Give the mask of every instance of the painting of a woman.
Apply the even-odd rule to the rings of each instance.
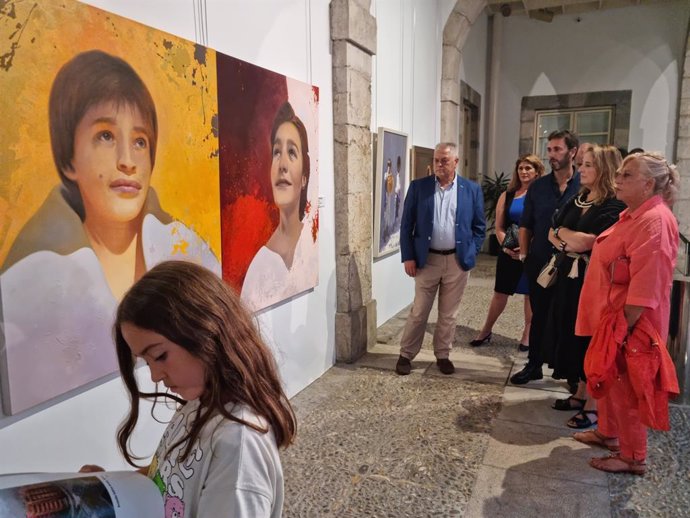
[[[290,296],[304,291],[316,285],[318,272],[316,244],[311,226],[304,223],[308,200],[307,196],[311,168],[307,130],[303,122],[295,113],[290,103],[286,101],[277,111],[271,131],[271,159],[270,177],[273,201],[279,211],[279,223],[265,245],[260,248],[249,265],[241,290],[241,299],[253,310],[264,308],[281,301]]]

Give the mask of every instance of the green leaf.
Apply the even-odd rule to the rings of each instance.
[[[484,202],[485,217],[487,222],[487,230],[490,231],[495,228],[495,215],[497,203],[500,196],[507,189],[510,177],[504,172],[491,176],[487,175],[483,176],[482,183]]]

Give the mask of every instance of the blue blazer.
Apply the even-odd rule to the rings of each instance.
[[[423,268],[428,257],[433,228],[434,200],[436,182],[435,175],[412,181],[405,198],[400,231],[400,241],[402,261],[415,260],[418,268]],[[456,250],[456,258],[463,270],[469,270],[475,266],[476,256],[482,245],[485,235],[486,226],[483,202],[483,194],[479,185],[460,176],[456,176],[457,186],[457,205],[455,226]]]

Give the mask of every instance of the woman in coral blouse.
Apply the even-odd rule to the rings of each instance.
[[[667,337],[670,311],[670,292],[679,239],[677,222],[670,208],[678,191],[679,177],[677,169],[657,153],[639,153],[627,156],[615,176],[616,197],[629,207],[622,212],[619,221],[596,239],[581,295],[575,334],[593,337],[585,364],[589,390],[600,395],[598,429],[573,434],[577,441],[610,449],[610,456],[591,459],[590,466],[603,471],[644,474],[646,467],[647,426],[668,430],[668,395],[677,392],[677,381],[664,344]],[[641,363],[645,374],[638,376]],[[662,382],[653,385],[654,377]]]

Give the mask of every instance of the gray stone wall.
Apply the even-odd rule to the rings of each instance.
[[[458,0],[446,23],[443,33],[441,89],[441,141],[461,142],[461,117],[460,64],[461,52],[472,25],[487,5],[486,0]]]
[[[683,70],[678,122],[676,148],[676,160],[681,179],[680,193],[677,201],[674,206],[674,212],[679,221],[680,232],[690,239],[690,29],[686,42],[686,49]]]
[[[630,148],[629,136],[632,90],[622,90],[620,91],[601,91],[580,93],[523,97],[521,109],[519,154],[533,153],[534,133],[536,114],[537,110],[572,109],[594,106],[614,106],[612,130],[613,145],[617,147]]]
[[[332,0],[331,5],[331,27],[333,75],[334,173],[335,190],[336,302],[335,334],[336,356],[337,361],[353,362],[365,353],[370,345],[374,346],[376,335],[376,304],[372,297],[372,156],[370,122],[372,101],[371,96],[372,57],[376,49],[376,20],[369,14],[370,0]]]

